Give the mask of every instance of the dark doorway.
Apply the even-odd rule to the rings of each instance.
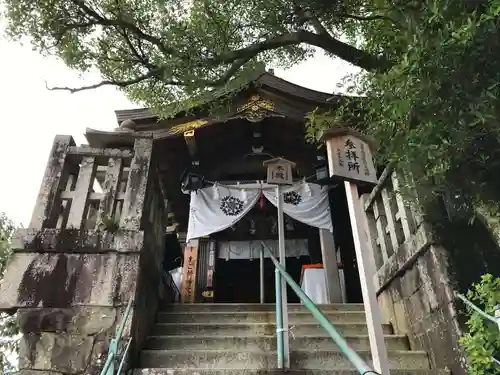
[[[234,259],[228,260],[222,259],[218,259],[216,264],[215,281],[215,291],[214,296],[215,302],[222,303],[260,303],[260,259],[255,259],[251,260],[247,259]],[[264,267],[265,303],[275,303],[275,286],[274,265],[271,260],[266,258],[264,261]],[[302,256],[300,257],[291,257],[286,259],[286,266],[287,272],[291,275],[295,282],[299,283],[301,273],[302,265],[310,263],[310,256]],[[288,287],[287,294],[288,302],[293,303],[298,303],[299,299],[290,287]]]

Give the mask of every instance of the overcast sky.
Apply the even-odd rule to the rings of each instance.
[[[23,46],[10,42],[3,37],[4,25],[0,19],[0,109],[0,126],[2,131],[0,141],[0,212],[4,212],[18,224],[28,226],[53,139],[56,134],[67,134],[73,136],[77,144],[87,143],[83,135],[87,127],[108,130],[114,129],[117,125],[114,114],[114,110],[132,108],[136,105],[127,100],[123,94],[111,87],[74,94],[48,91],[45,86],[45,80],[51,85],[74,86],[98,82],[99,74],[87,74],[82,77],[76,72],[70,70],[61,62],[54,58],[45,58],[32,51],[30,46]],[[310,60],[287,71],[275,71],[275,74],[294,83],[313,89],[326,92],[334,92],[341,78],[352,69],[348,64],[318,54],[316,58]]]

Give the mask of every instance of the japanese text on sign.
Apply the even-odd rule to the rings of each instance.
[[[194,302],[195,293],[194,292],[196,281],[197,258],[198,254],[198,249],[193,247],[188,247],[185,249],[184,266],[184,272],[185,278],[182,283],[182,301],[185,303],[190,303]]]
[[[267,182],[274,184],[291,184],[293,181],[292,173],[292,169],[295,164],[294,163],[282,158],[277,158],[271,160],[265,161],[263,165],[267,167]]]
[[[354,171],[359,174],[359,168],[360,166],[358,162],[359,157],[358,157],[355,144],[354,143],[351,139],[347,139],[345,143],[345,155],[348,161],[347,163],[349,172],[350,171]]]
[[[338,177],[349,180],[352,182],[367,183],[377,183],[376,171],[373,162],[370,148],[364,139],[352,134],[348,131],[332,135],[326,140],[329,163],[330,173],[332,177]]]

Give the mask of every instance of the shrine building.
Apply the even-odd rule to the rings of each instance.
[[[269,72],[259,72],[246,84],[226,95],[224,113],[211,111],[211,101],[176,113],[169,119],[158,118],[150,109],[117,110],[115,131],[86,129],[87,145],[77,146],[71,136],[56,135],[29,227],[15,231],[12,255],[0,291],[0,311],[18,311],[22,335],[20,370],[59,374],[99,373],[128,304],[132,308],[123,335],[129,339],[128,368],[159,375],[225,369],[258,371],[275,368],[274,305],[276,301],[275,268],[269,254],[278,258],[279,208],[283,210],[286,272],[324,312],[368,362],[372,360],[361,291],[371,282],[380,308],[380,320],[388,349],[391,370],[416,370],[415,374],[441,374],[443,369],[466,375],[451,278],[445,265],[448,252],[431,237],[428,224],[418,208],[410,205],[397,192],[404,180],[389,166],[373,167],[371,144],[345,133],[339,142],[313,144],[306,141],[307,114],[316,109],[328,109],[346,99],[341,96],[314,91],[286,81]],[[352,369],[333,351],[337,350],[308,314],[297,294],[288,286],[289,319],[298,340],[290,339],[290,368],[334,370]],[[347,180],[350,175],[374,182],[358,186],[362,218],[354,231],[344,179],[330,177],[343,171]],[[376,273],[368,275],[358,265],[354,233],[359,233],[362,250]],[[279,191],[272,182],[274,178],[288,182]]]

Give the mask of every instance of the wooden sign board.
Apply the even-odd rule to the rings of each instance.
[[[295,163],[282,158],[277,158],[268,160],[263,163],[264,166],[267,167],[267,183],[272,184],[279,184],[277,185],[285,184],[289,185],[293,183],[292,168],[295,167]]]
[[[196,288],[197,265],[198,259],[198,248],[196,247],[186,246],[184,253],[184,257],[183,278],[181,284],[181,303],[194,303],[196,294],[195,290]]]
[[[373,145],[370,140],[359,133],[348,129],[336,129],[330,131],[323,136],[324,141],[326,142],[329,167],[331,177],[337,177],[358,184],[377,184],[377,179],[376,170],[373,162],[372,151]]]
[[[207,269],[207,275],[206,290],[202,291],[203,302],[208,303],[214,303],[214,279],[216,255],[216,241],[209,241],[209,249]]]

